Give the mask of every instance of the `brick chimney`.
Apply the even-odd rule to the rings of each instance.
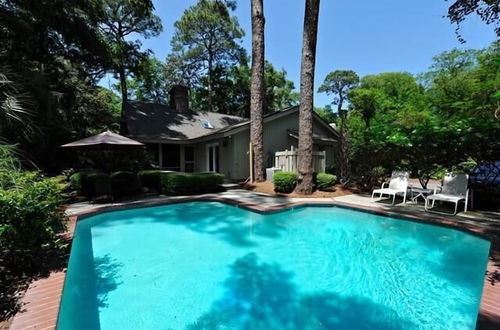
[[[171,108],[180,113],[187,113],[189,110],[188,94],[189,88],[185,86],[181,85],[175,85],[169,90],[170,106]]]

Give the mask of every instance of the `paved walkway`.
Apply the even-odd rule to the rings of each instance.
[[[500,230],[500,212],[495,212],[471,210],[467,211],[468,212],[459,211],[456,216],[449,215],[431,214],[425,212],[423,200],[419,199],[418,203],[412,201],[403,204],[401,199],[397,199],[395,205],[391,205],[388,199],[381,200],[376,198],[372,201],[371,196],[367,195],[354,194],[333,198],[334,201],[370,207],[376,207],[385,211],[395,211],[405,214],[422,215],[430,215],[439,218],[452,218],[459,222],[482,226],[491,229],[496,228]],[[450,208],[443,211],[452,212],[451,208]]]
[[[99,205],[86,202],[73,204],[68,207],[67,212],[70,218],[69,235],[72,235],[77,216],[87,215],[100,211],[126,207],[154,205],[181,201],[206,199],[224,201],[232,204],[262,212],[273,211],[305,204],[326,204],[352,207],[382,214],[408,217],[416,221],[437,222],[447,226],[478,232],[489,237],[493,242],[485,282],[478,324],[478,328],[485,329],[500,329],[500,213],[474,212],[460,213],[455,217],[436,215],[430,216],[424,212],[422,205],[413,203],[391,205],[384,201],[372,202],[369,196],[361,195],[350,195],[333,198],[297,198],[275,197],[264,194],[255,193],[245,190],[230,190],[221,193],[187,197],[166,197],[162,196],[147,198],[135,201],[126,201]],[[25,304],[23,311],[16,315],[9,329],[54,329],[64,282],[65,272],[52,273],[48,278],[33,282],[29,287],[23,300]]]

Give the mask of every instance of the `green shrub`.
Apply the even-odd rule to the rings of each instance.
[[[168,195],[182,195],[186,193],[189,189],[188,185],[189,183],[187,176],[182,174],[176,173],[161,173],[161,192]]]
[[[159,192],[161,191],[161,173],[163,173],[159,170],[144,170],[146,171],[142,171],[138,172],[138,177],[143,187]]]
[[[70,187],[73,191],[76,191],[81,192],[82,190],[82,186],[83,176],[86,175],[82,172],[77,172],[75,173],[69,177]]]
[[[198,183],[199,187],[199,192],[203,193],[206,192],[215,192],[220,190],[220,187],[223,183],[224,179],[224,175],[216,173],[202,173],[198,174],[191,174],[191,179],[194,186]]]
[[[58,236],[65,230],[64,216],[61,206],[61,198],[64,187],[61,178],[48,179],[35,172],[25,172],[18,171],[10,173],[11,185],[9,189],[0,189],[0,320],[10,317],[19,309],[19,291],[26,287],[26,282],[57,267],[52,266],[62,259],[57,256],[64,255],[67,243]]]
[[[71,175],[69,179],[70,183],[70,188],[74,191],[76,191],[84,195],[89,195],[91,191],[91,188],[87,179],[88,175],[92,173],[93,172],[77,172],[72,175]]]
[[[337,174],[337,170],[336,165],[327,165],[325,169],[325,173],[330,174],[336,175]]]
[[[19,301],[20,293],[26,286],[27,282],[31,279],[47,273],[51,270],[56,269],[63,263],[68,264],[65,255],[67,245],[65,240],[59,236],[65,229],[64,213],[61,207],[62,201],[62,194],[66,187],[61,177],[47,179],[38,172],[26,172],[21,170],[13,149],[11,146],[0,145],[0,321],[13,315],[20,307]]]
[[[108,196],[112,195],[112,189],[111,184],[110,177],[107,173],[94,172],[96,173],[91,173],[85,176],[84,185],[84,191],[84,193],[86,189],[87,191],[86,197],[95,197]],[[88,186],[88,189],[85,187]]]
[[[75,191],[84,196],[89,197],[96,197],[106,195],[111,195],[111,184],[109,180],[109,175],[98,171],[84,171],[72,174],[69,179],[71,191]]]
[[[223,182],[224,177],[222,174],[214,173],[161,173],[161,192],[168,195],[186,195],[204,193],[220,191],[220,186]]]
[[[126,171],[119,171],[111,174],[110,178],[113,195],[118,196],[122,196],[138,194],[142,193],[143,189],[138,177],[135,173]]]
[[[277,192],[284,193],[290,193],[294,190],[297,183],[298,176],[297,173],[293,172],[276,172],[273,177],[274,186],[274,190]]]
[[[60,247],[61,242],[57,235],[65,230],[64,217],[61,207],[62,201],[61,196],[65,185],[61,183],[61,178],[45,178],[37,172],[18,172],[13,187],[9,189],[0,189],[0,259],[12,269],[19,267],[25,272],[33,271],[43,264],[43,254],[50,250]]]
[[[317,189],[322,191],[326,191],[330,190],[335,182],[336,182],[337,178],[335,175],[324,173],[318,173],[316,177],[316,183]]]

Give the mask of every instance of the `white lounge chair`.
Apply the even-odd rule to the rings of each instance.
[[[464,211],[467,211],[468,205],[469,194],[468,183],[468,174],[461,174],[447,173],[444,178],[442,188],[441,186],[441,191],[437,194],[439,187],[434,189],[434,194],[427,196],[425,204],[425,211],[430,212],[445,214],[450,214],[448,213],[435,211],[433,210],[435,201],[442,201],[446,202],[455,203],[455,209],[453,215],[456,215],[458,207],[458,203],[462,200],[465,202]],[[432,202],[431,207],[427,206],[431,200]]]
[[[384,195],[393,196],[392,204],[393,206],[395,202],[395,198],[398,193],[403,193],[403,203],[405,203],[407,194],[409,177],[409,172],[403,171],[393,171],[391,177],[390,181],[387,188],[383,187],[388,183],[386,182],[383,183],[381,189],[377,189],[372,192],[372,201],[375,194],[380,194],[380,199]]]

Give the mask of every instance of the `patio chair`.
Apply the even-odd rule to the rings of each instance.
[[[372,201],[375,194],[380,194],[380,199],[384,195],[393,196],[392,203],[393,206],[395,202],[395,198],[398,193],[403,193],[403,203],[405,203],[407,194],[409,177],[409,172],[403,171],[393,171],[391,176],[390,183],[384,182],[382,185],[381,189],[377,189],[372,192]],[[388,188],[383,187],[388,183]]]
[[[433,210],[435,201],[440,201],[454,203],[455,207],[453,215],[456,215],[458,207],[458,203],[463,199],[465,203],[464,210],[466,213],[468,206],[469,193],[468,184],[468,174],[461,174],[447,173],[444,178],[442,187],[438,187],[434,189],[434,194],[427,196],[425,204],[425,209],[427,212],[431,212],[443,214],[450,214]],[[431,207],[428,205],[431,200],[432,202]],[[441,190],[438,194],[437,190],[440,188]]]

